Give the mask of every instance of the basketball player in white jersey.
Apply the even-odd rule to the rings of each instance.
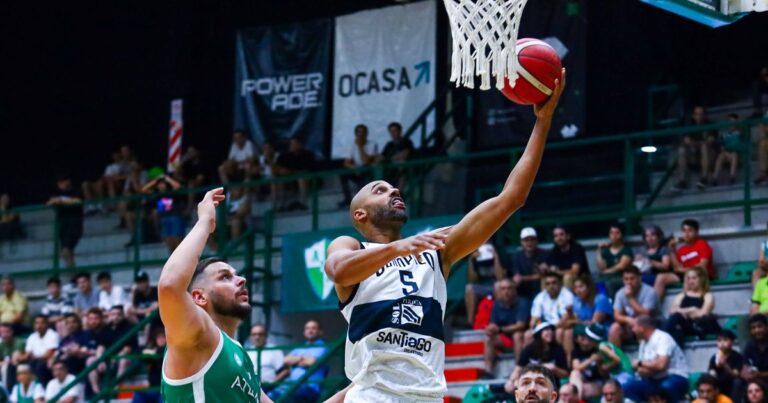
[[[351,201],[350,210],[353,225],[367,241],[362,243],[349,236],[338,237],[329,245],[325,271],[334,282],[342,313],[349,324],[345,355],[345,370],[353,385],[346,397],[346,402],[441,402],[445,391],[443,322],[447,299],[446,282],[452,264],[476,250],[491,237],[512,214],[524,204],[539,167],[552,118],[565,83],[565,69],[560,82],[556,82],[554,93],[547,102],[533,107],[537,120],[524,153],[510,174],[500,194],[480,204],[454,226],[402,239],[400,231],[407,218],[406,205],[398,189],[383,181],[375,181],[364,186]]]

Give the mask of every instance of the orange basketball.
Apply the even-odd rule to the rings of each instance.
[[[540,104],[549,98],[555,86],[554,81],[561,78],[562,65],[559,56],[551,46],[541,40],[530,38],[522,38],[517,41],[516,48],[517,57],[521,68],[514,87],[511,86],[507,78],[505,78],[505,86],[502,91],[507,98],[516,103],[524,105]]]

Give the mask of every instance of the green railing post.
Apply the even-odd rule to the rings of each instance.
[[[141,268],[141,246],[143,242],[143,203],[137,202],[135,209],[134,227],[133,242],[133,270],[134,278],[137,275]]]
[[[624,143],[625,164],[624,168],[625,174],[624,185],[624,199],[625,233],[632,234],[634,230],[634,224],[635,218],[634,214],[636,201],[634,192],[635,188],[635,176],[634,155],[634,151],[632,148],[632,143],[629,138],[625,138]]]
[[[264,234],[265,238],[264,257],[263,265],[264,269],[263,284],[263,293],[264,303],[262,308],[265,319],[266,328],[269,329],[271,326],[271,311],[273,282],[272,261],[272,245],[273,237],[274,215],[271,209],[265,213],[265,229]]]
[[[58,207],[54,206],[53,208],[54,214],[53,237],[53,268],[56,276],[60,275],[59,274],[60,264],[60,240],[59,236],[60,226],[60,213]]]
[[[740,128],[740,134],[741,140],[744,144],[742,162],[744,169],[744,219],[744,226],[751,226],[752,222],[751,177],[751,158],[752,150],[750,125],[744,123]]]
[[[315,176],[310,179],[311,199],[311,205],[312,227],[313,231],[318,229],[319,225],[319,208],[318,185],[318,180]]]

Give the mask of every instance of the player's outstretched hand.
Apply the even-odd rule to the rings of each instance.
[[[551,119],[555,111],[561,95],[566,84],[566,69],[562,68],[561,79],[555,79],[555,87],[552,95],[544,102],[542,104],[534,105],[534,112],[538,120],[539,119]]]
[[[396,245],[398,253],[401,256],[413,255],[420,261],[420,253],[426,250],[440,250],[445,248],[445,242],[448,235],[445,228],[416,235],[397,241],[396,240]]]
[[[215,230],[216,222],[216,208],[219,204],[219,203],[225,199],[224,189],[221,187],[210,190],[206,193],[202,200],[198,205],[198,221],[207,224],[211,233]]]

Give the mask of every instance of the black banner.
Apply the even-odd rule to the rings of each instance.
[[[244,29],[238,32],[236,43],[236,61],[234,105],[234,127],[247,130],[256,144],[261,144],[267,139],[282,143],[295,136],[301,137],[308,149],[318,154],[323,154],[327,96],[329,81],[330,52],[332,29],[332,20],[320,20],[310,22]]]
[[[579,1],[562,1],[529,3],[523,14],[518,38],[535,38],[543,40],[555,48],[567,70],[567,86],[562,96],[550,133],[550,138],[565,138],[584,135],[585,107],[586,47],[586,0]],[[521,106],[513,103],[507,99],[496,89],[486,91],[476,91],[477,106],[475,125],[477,134],[472,145],[474,149],[484,149],[525,144],[535,122],[532,106]]]

